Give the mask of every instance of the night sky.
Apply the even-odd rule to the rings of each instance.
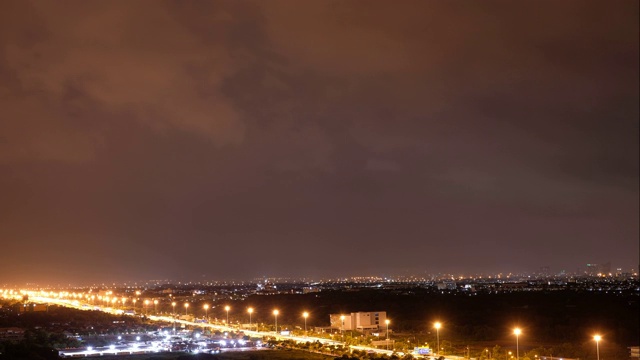
[[[1,0],[0,11],[0,283],[94,282],[152,279],[203,280],[249,279],[266,276],[308,277],[536,271],[542,266],[572,272],[592,262],[637,269],[639,255],[639,46],[638,1],[273,1],[45,1]]]

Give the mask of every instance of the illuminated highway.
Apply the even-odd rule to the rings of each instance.
[[[125,314],[123,310],[107,307],[95,305],[84,304],[77,300],[60,299],[35,295],[31,295],[29,298],[31,302],[56,304],[57,305],[64,306],[81,310],[98,310],[115,315],[120,315]],[[328,345],[346,345],[342,342],[323,338],[306,336],[284,335],[273,332],[266,332],[247,330],[242,330],[246,335],[254,337],[264,337],[266,336],[275,338],[279,340],[292,340],[298,342],[318,342]],[[152,321],[181,324],[187,326],[207,328],[223,331],[234,332],[239,330],[232,327],[218,324],[194,322],[181,319],[175,319],[171,316],[147,315],[147,318]],[[391,351],[372,348],[365,349],[389,354],[394,353]]]
[[[133,314],[129,314],[123,310],[106,306],[92,305],[76,298],[74,300],[63,298],[59,295],[57,297],[46,296],[42,296],[48,294],[41,292],[23,292],[18,293],[4,294],[3,297],[12,296],[15,298],[21,298],[24,296],[28,296],[30,302],[55,304],[80,310],[97,310],[116,315],[127,315],[136,316]],[[270,337],[280,340],[291,340],[299,343],[310,342],[318,342],[325,345],[344,346],[348,346],[350,349],[390,355],[395,351],[365,346],[347,345],[343,342],[319,337],[307,336],[285,335],[270,331],[266,332],[249,330],[241,330],[244,334],[255,338]],[[81,355],[90,355],[134,353],[156,352],[161,350],[158,344],[145,344],[142,343],[124,347],[113,346],[93,349],[89,348],[81,352]],[[180,319],[176,319],[171,316],[145,315],[149,320],[153,321],[178,324],[186,326],[207,328],[224,332],[235,332],[240,330],[233,327],[224,325],[191,321]],[[462,357],[448,355],[446,358],[451,360],[462,359]],[[80,354],[75,351],[74,354]]]

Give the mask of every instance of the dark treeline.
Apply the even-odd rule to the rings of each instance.
[[[73,337],[66,336],[69,332],[83,335],[96,334],[120,333],[127,329],[137,329],[141,330],[153,326],[145,324],[141,318],[126,316],[115,316],[99,311],[84,311],[57,306],[50,306],[46,312],[36,312],[18,313],[8,309],[15,308],[15,304],[3,302],[0,313],[0,327],[17,327],[25,330],[24,339],[17,341],[0,341],[0,360],[38,360],[59,359],[57,349],[79,347],[83,344]],[[96,341],[88,338],[89,345]]]
[[[363,311],[386,311],[391,321],[394,332],[433,333],[432,325],[434,321],[444,322],[442,331],[447,337],[467,341],[510,341],[514,326],[521,327],[527,339],[541,344],[580,343],[589,340],[597,331],[607,339],[625,346],[636,345],[640,337],[638,320],[639,316],[638,294],[616,294],[600,292],[557,291],[549,292],[514,292],[510,293],[469,295],[461,294],[441,294],[422,289],[389,290],[365,289],[358,291],[329,291],[300,295],[283,295],[253,296],[243,301],[230,302],[233,308],[233,318],[246,323],[244,308],[251,306],[255,308],[253,320],[266,323],[273,322],[272,310],[277,307],[280,311],[278,323],[299,326],[302,322],[301,313],[305,310],[311,313],[307,323],[312,326],[329,326],[329,314]]]
[[[68,338],[62,334],[52,334],[40,329],[30,328],[25,331],[25,336],[23,340],[16,342],[10,342],[6,341],[0,342],[0,360],[51,360],[59,358],[56,347],[65,347],[68,345],[78,345],[77,341]]]
[[[100,311],[80,311],[73,309],[60,306],[50,306],[46,312],[28,312],[24,313],[6,312],[0,313],[0,327],[17,327],[26,329],[30,329],[42,327],[54,332],[56,331],[82,334],[93,333],[113,333],[121,329],[139,328],[142,331],[146,326],[141,318],[124,315],[113,315]]]

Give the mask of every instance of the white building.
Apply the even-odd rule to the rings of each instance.
[[[378,330],[385,328],[386,312],[382,311],[377,311],[375,312],[361,312],[341,314],[330,314],[330,323],[332,328],[344,330],[355,330],[359,331]]]

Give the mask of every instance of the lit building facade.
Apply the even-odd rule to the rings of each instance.
[[[386,312],[382,311],[377,311],[373,312],[360,312],[341,314],[330,314],[330,321],[331,327],[335,329],[346,330],[366,331],[371,330],[380,330],[385,326]]]

